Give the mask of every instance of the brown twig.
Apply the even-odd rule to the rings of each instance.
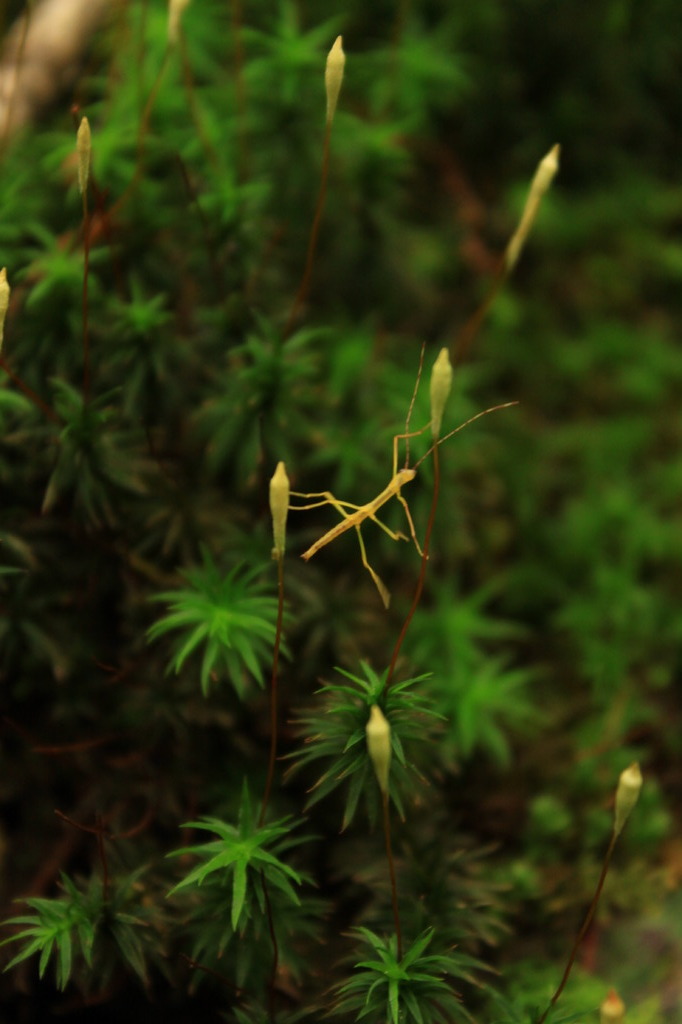
[[[54,814],[68,824],[78,830],[90,834],[94,834],[97,838],[97,847],[102,867],[102,886],[103,900],[106,902],[108,898],[109,882],[109,876],[108,861],[104,841],[105,838],[109,839],[113,838],[111,834],[105,831],[102,816],[97,812],[95,819],[95,826],[88,826],[78,822],[68,816],[56,808]]]
[[[399,912],[395,864],[392,849],[388,791],[382,791],[382,810],[385,844],[389,870],[391,889],[392,904],[397,943],[397,950],[398,960],[402,959],[403,952],[402,933]]]
[[[429,553],[440,489],[440,465],[439,448],[437,444],[433,450],[434,474],[434,482],[432,500],[422,551],[422,555],[419,575],[411,605],[403,624],[394,648],[385,683],[386,692],[392,683],[400,651],[415,612],[420,601],[424,586]]]
[[[280,555],[277,559],[278,589],[278,602],[276,628],[273,655],[270,694],[270,746],[266,784],[262,801],[259,820],[259,827],[263,826],[273,784],[277,750],[278,708],[278,668],[282,637],[284,598],[283,560]]]
[[[20,38],[14,63],[12,83],[9,90],[6,108],[5,120],[0,138],[0,160],[4,157],[11,129],[12,116],[17,93],[19,77],[23,61],[33,8],[33,0],[29,0],[23,17]]]
[[[82,198],[83,218],[84,254],[82,296],[82,328],[83,350],[83,396],[84,404],[88,404],[90,396],[91,377],[90,368],[89,302],[89,276],[90,254],[90,215],[87,196],[87,186],[83,189]]]
[[[323,147],[323,154],[320,185],[315,211],[311,228],[304,270],[299,287],[283,332],[283,336],[285,340],[289,337],[296,323],[300,309],[307,297],[310,285],[320,226],[326,196],[329,165],[331,129],[332,123],[329,119],[326,123]]]
[[[611,861],[617,838],[617,834],[614,829],[604,859],[598,882],[584,921],[576,936],[560,982],[546,1009],[536,1024],[543,1024],[549,1013],[560,997],[568,980],[580,946],[586,935],[593,920],[602,891],[604,883]]]
[[[0,354],[0,368],[4,370],[14,385],[49,419],[57,425],[62,425],[62,420],[55,411],[12,370],[7,361],[6,356]]]

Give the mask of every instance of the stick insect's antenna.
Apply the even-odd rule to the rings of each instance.
[[[415,436],[409,430],[411,418],[420,384],[424,360],[426,343],[422,342],[420,350],[420,354],[417,374],[405,422],[405,468],[409,468],[409,440],[410,436]]]
[[[465,421],[456,428],[445,435],[429,448],[427,452],[418,460],[412,468],[415,469],[438,447],[444,442],[477,420],[493,412],[519,405],[519,401],[515,400],[493,406],[479,412]]]

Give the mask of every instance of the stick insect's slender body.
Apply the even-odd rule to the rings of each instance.
[[[370,519],[376,522],[376,514],[393,496],[400,497],[400,488],[415,478],[416,472],[415,468],[406,467],[399,470],[382,492],[364,506],[354,506],[344,502],[338,502],[339,506],[356,509],[353,513],[341,512],[347,517],[328,531],[300,556],[307,561],[323,547],[350,529],[358,526],[366,519]],[[396,537],[400,538],[404,535],[397,533]]]
[[[362,524],[368,519],[374,522],[394,540],[408,540],[404,533],[392,530],[378,518],[377,512],[394,497],[404,506],[411,537],[418,552],[422,555],[413,520],[407,503],[401,493],[401,488],[415,478],[418,465],[430,454],[434,446],[411,467],[397,468],[399,441],[419,436],[427,429],[428,425],[420,430],[396,435],[393,440],[393,473],[388,485],[371,501],[363,505],[358,505],[338,499],[329,491],[309,493],[291,492],[292,496],[305,499],[320,499],[304,506],[289,506],[291,510],[306,510],[329,504],[336,508],[343,520],[328,531],[306,550],[301,556],[306,562],[322,548],[350,529],[355,529],[358,537],[363,565],[370,574],[386,607],[390,601],[390,595],[384,583],[369,563],[361,531]],[[516,402],[508,402],[485,410],[475,415],[436,442],[438,446],[470,424],[490,412],[516,405]]]

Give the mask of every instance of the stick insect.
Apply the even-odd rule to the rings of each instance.
[[[369,519],[375,523],[394,540],[410,540],[402,532],[392,530],[376,516],[378,511],[394,497],[401,503],[405,511],[411,538],[419,554],[423,554],[408,505],[401,492],[402,487],[414,479],[419,465],[432,453],[435,448],[477,420],[489,413],[519,404],[513,401],[491,407],[476,414],[438,440],[429,449],[413,466],[406,465],[398,470],[398,447],[401,440],[408,442],[412,438],[419,436],[428,429],[429,424],[419,430],[395,435],[393,439],[393,459],[392,476],[388,484],[374,499],[363,505],[358,505],[338,499],[329,491],[307,493],[291,492],[292,497],[307,499],[321,499],[302,506],[288,506],[292,510],[306,510],[330,504],[342,515],[342,520],[328,531],[307,549],[301,556],[306,562],[321,549],[352,528],[357,532],[363,566],[367,569],[378,590],[385,607],[389,607],[390,593],[379,576],[369,563],[361,530],[362,524]]]

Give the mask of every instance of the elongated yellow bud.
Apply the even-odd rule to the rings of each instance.
[[[179,39],[181,16],[191,0],[169,0],[167,31],[168,44],[172,46],[176,45]]]
[[[440,435],[443,414],[445,406],[451,390],[453,371],[448,349],[444,347],[440,352],[433,366],[430,383],[431,425],[432,435],[435,441]]]
[[[286,524],[289,504],[290,490],[290,482],[287,475],[284,462],[280,461],[270,482],[269,495],[270,507],[273,525],[273,532],[274,546],[272,552],[273,558],[279,559],[283,558],[285,548]]]
[[[541,161],[533,178],[525,205],[518,226],[507,247],[505,255],[505,266],[507,273],[512,270],[518,259],[536,217],[542,198],[549,188],[559,168],[559,161],[560,147],[557,143]]]
[[[370,712],[370,717],[366,725],[367,746],[381,792],[386,796],[388,795],[388,785],[391,755],[391,733],[390,726],[378,705],[372,705]]]
[[[614,834],[618,836],[622,830],[632,810],[637,802],[642,785],[642,774],[638,763],[635,762],[621,773],[618,784],[615,802]]]
[[[84,116],[81,120],[77,133],[77,139],[76,146],[78,158],[78,181],[79,191],[82,196],[87,189],[90,171],[91,155],[91,133],[88,118]]]
[[[329,125],[334,117],[342,83],[346,58],[342,46],[342,36],[338,36],[335,41],[327,57],[325,72],[325,83],[327,102],[326,118]]]
[[[600,1006],[600,1024],[621,1024],[625,1018],[625,1005],[613,988]]]
[[[6,268],[3,267],[0,271],[0,351],[1,353],[4,336],[4,324],[9,305],[10,291],[10,287],[7,280]]]

